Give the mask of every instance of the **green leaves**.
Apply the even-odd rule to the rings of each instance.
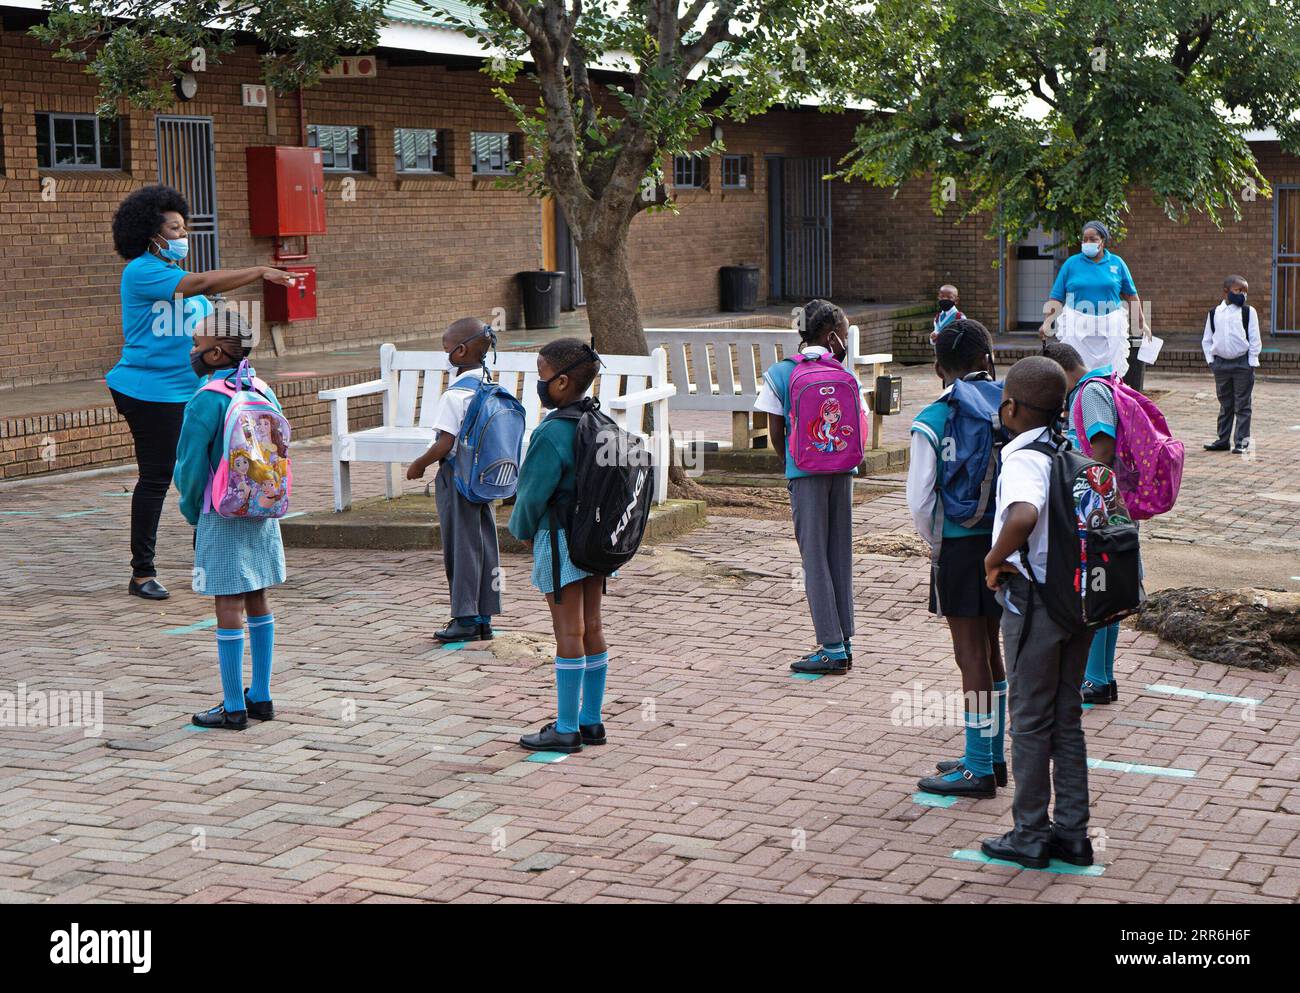
[[[1300,150],[1300,0],[1202,0],[1193,8],[1181,0],[1147,0],[1135,6],[1106,0],[954,0],[932,5],[908,0],[881,0],[868,9],[833,11],[818,32],[829,58],[820,62],[825,89],[838,103],[863,102],[879,111],[859,127],[853,152],[841,165],[843,176],[894,188],[911,179],[930,176],[935,211],[956,206],[958,217],[990,211],[1011,238],[1037,226],[1072,235],[1087,218],[1098,217],[1121,233],[1131,190],[1144,187],[1172,219],[1202,211],[1216,223],[1239,216],[1243,200],[1270,193],[1242,135],[1249,129],[1274,128],[1290,152]]]
[[[177,75],[187,71],[196,57],[214,64],[232,49],[235,31],[253,34],[266,51],[262,57],[265,80],[281,92],[316,82],[322,70],[334,65],[340,54],[374,48],[382,20],[383,0],[177,0],[164,6],[148,0],[48,0],[49,20],[31,29],[32,35],[55,48],[55,58],[84,63],[99,83],[100,114],[114,117],[122,101],[146,109],[164,109],[173,103],[172,83]]]

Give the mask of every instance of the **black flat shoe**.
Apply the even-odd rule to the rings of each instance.
[[[571,754],[581,751],[583,744],[580,732],[563,733],[556,730],[556,722],[551,722],[535,733],[522,736],[518,743],[525,749],[535,751],[551,751]]]
[[[1050,861],[1048,846],[1044,845],[1032,851],[1023,851],[1017,848],[1012,839],[1012,831],[1000,837],[986,840],[981,843],[981,851],[990,858],[1013,862],[1028,868],[1042,869],[1047,867]]]
[[[170,594],[168,590],[154,578],[149,578],[138,584],[133,578],[128,584],[128,594],[150,600],[164,600],[169,598]]]
[[[790,665],[791,671],[797,673],[827,675],[832,674],[844,674],[848,672],[849,666],[846,660],[835,660],[830,658],[822,652],[818,651],[798,659]]]
[[[606,734],[604,724],[602,723],[591,725],[580,725],[579,730],[581,741],[583,746],[596,745],[602,745],[606,744]]]
[[[262,702],[255,702],[249,699],[249,691],[245,688],[244,695],[244,700],[246,707],[246,711],[249,717],[261,721],[273,720],[275,716],[273,702],[269,700]]]
[[[479,626],[479,640],[492,640],[494,637],[494,632],[490,624],[491,623],[481,623]]]
[[[1110,702],[1117,702],[1119,698],[1117,681],[1113,681],[1109,684],[1110,688]]]
[[[1230,443],[1226,441],[1214,441],[1216,442],[1206,443],[1203,446],[1204,450],[1216,452],[1219,451],[1229,451],[1231,447]]]
[[[1079,840],[1072,840],[1060,838],[1053,829],[1049,845],[1049,853],[1051,857],[1076,866],[1090,866],[1094,864],[1094,855],[1091,841],[1086,838]]]
[[[192,718],[193,724],[199,727],[213,729],[244,730],[248,725],[248,711],[227,712],[223,705],[218,705],[210,710],[194,714]]]
[[[1238,443],[1233,446],[1232,451],[1235,454],[1247,454],[1250,450],[1250,445],[1248,444]]]
[[[1006,787],[1008,783],[1007,763],[1003,762],[992,762],[995,782],[998,787]],[[941,773],[945,774],[953,771],[960,767],[964,767],[964,762],[960,759],[936,762],[936,769]]]
[[[960,778],[949,780],[946,775],[928,776],[918,781],[918,787],[921,791],[938,795],[979,799],[988,799],[996,797],[996,783],[993,775],[983,776],[975,775],[963,766],[953,772],[960,772]]]
[[[1108,683],[1099,685],[1085,679],[1082,688],[1082,703],[1097,705],[1106,705],[1117,699],[1117,691],[1112,696],[1112,684]]]
[[[482,626],[474,621],[463,621],[453,618],[444,629],[435,632],[435,637],[438,641],[446,643],[455,642],[469,642],[482,640]]]

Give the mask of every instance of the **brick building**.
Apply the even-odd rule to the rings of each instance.
[[[122,262],[111,249],[110,220],[117,203],[131,189],[181,172],[216,206],[196,262],[230,268],[271,262],[272,240],[250,236],[245,147],[310,143],[325,148],[328,234],[310,239],[308,261],[318,269],[318,317],[278,329],[287,352],[326,350],[427,336],[457,316],[504,308],[513,324],[521,318],[516,272],[545,266],[574,271],[564,224],[551,206],[498,186],[490,171],[519,149],[510,115],[490,91],[471,42],[404,0],[396,0],[376,54],[375,78],[329,79],[298,95],[268,93],[266,107],[244,106],[243,84],[259,82],[256,53],[250,44],[197,74],[197,94],[159,114],[126,109],[115,126],[95,121],[95,83],[79,67],[54,60],[26,31],[39,15],[40,0],[0,0],[0,339],[6,350],[0,389],[98,377],[116,361],[121,341],[118,288]],[[913,182],[898,193],[819,179],[849,148],[855,117],[793,107],[722,128],[727,155],[664,166],[674,181],[681,214],[641,215],[633,225],[630,251],[638,295],[646,316],[715,310],[720,265],[755,262],[763,269],[760,297],[798,297],[829,291],[839,301],[929,301],[942,281],[960,285],[964,311],[1008,331],[1039,311],[1053,264],[1031,241],[1008,247],[987,236],[987,218],[957,224],[930,211],[928,184]],[[1281,154],[1275,141],[1254,144],[1263,170],[1278,191],[1272,199],[1243,203],[1244,221],[1219,231],[1202,218],[1182,227],[1167,221],[1140,191],[1131,198],[1130,236],[1119,246],[1160,329],[1197,330],[1224,272],[1246,273],[1266,330],[1300,330],[1300,217],[1300,159]],[[581,305],[580,280],[565,286],[568,301]],[[522,82],[513,94],[525,102],[536,98]]]

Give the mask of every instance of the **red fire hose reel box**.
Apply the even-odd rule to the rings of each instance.
[[[287,146],[255,146],[246,148],[250,233],[255,237],[311,236],[326,234],[324,177],[320,150],[316,148]]]
[[[316,267],[312,265],[282,265],[283,270],[300,274],[293,287],[288,287],[264,281],[264,317],[268,323],[283,323],[314,319],[317,315],[316,288]]]

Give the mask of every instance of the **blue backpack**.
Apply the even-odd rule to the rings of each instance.
[[[1002,384],[992,380],[963,380],[956,381],[946,399],[949,409],[940,445],[938,483],[945,518],[969,529],[990,529],[993,522],[1000,447],[1008,439],[1005,430],[1001,427],[998,410],[1002,397]]]
[[[462,377],[448,388],[475,392],[458,433],[456,450],[452,459],[455,483],[460,494],[471,503],[483,504],[512,497],[517,490],[525,428],[525,412],[522,404],[511,392],[485,377]]]

